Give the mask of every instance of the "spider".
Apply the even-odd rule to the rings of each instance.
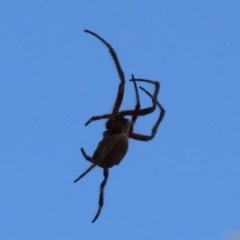
[[[117,56],[110,44],[94,32],[85,29],[84,31],[98,38],[108,49],[115,63],[120,80],[117,97],[112,111],[110,114],[106,114],[99,116],[94,116],[85,123],[85,126],[96,120],[107,119],[106,124],[106,131],[103,132],[103,138],[99,143],[92,157],[88,156],[85,152],[83,148],[81,148],[81,152],[86,160],[92,163],[90,167],[77,178],[74,183],[78,181],[88,173],[96,166],[103,168],[104,179],[100,186],[99,204],[97,212],[92,222],[93,223],[97,220],[101,212],[104,202],[104,197],[103,199],[105,185],[106,185],[109,173],[109,168],[119,164],[127,152],[128,148],[128,138],[130,138],[141,141],[148,141],[153,139],[162,120],[165,114],[165,110],[157,100],[157,98],[160,88],[159,82],[145,79],[135,79],[133,75],[131,81],[133,82],[136,95],[136,105],[134,110],[119,111],[123,99],[124,93],[125,80],[124,73],[121,67]],[[160,114],[157,121],[154,125],[152,129],[151,135],[141,135],[133,132],[133,128],[136,121],[137,117],[146,115],[152,113],[157,107],[160,109]],[[140,101],[136,81],[150,83],[155,85],[155,90],[153,95],[140,86],[139,88],[152,98],[152,106],[144,109],[140,109]],[[132,116],[130,120],[124,117],[126,116]]]

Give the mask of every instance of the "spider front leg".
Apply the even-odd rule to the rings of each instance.
[[[101,37],[95,33],[91,31],[87,30],[84,30],[85,32],[90,34],[94,36],[100,40],[108,49],[113,59],[117,69],[118,74],[120,79],[120,83],[118,89],[117,97],[115,101],[114,108],[113,106],[112,114],[116,114],[119,110],[120,106],[121,106],[124,94],[125,78],[124,73],[122,69],[116,53],[112,46]],[[106,115],[99,116],[95,116],[91,118],[86,122],[85,126],[86,126],[93,121],[109,118],[112,115],[110,114],[104,114]]]
[[[165,110],[159,102],[157,100],[157,105],[160,110],[160,114],[159,117],[157,121],[154,125],[152,129],[151,135],[145,135],[137,134],[133,132],[129,132],[129,133],[128,137],[136,140],[143,141],[147,141],[152,140],[157,132],[157,130],[160,124],[164,117],[166,111]],[[149,96],[152,98],[154,97],[147,91],[147,90],[142,87],[138,87],[143,91]]]
[[[156,108],[157,102],[157,98],[160,88],[160,83],[156,81],[149,80],[143,79],[135,79],[133,75],[132,74],[132,78],[133,79],[129,80],[134,82],[138,81],[150,83],[155,85],[155,88],[153,96],[151,94],[152,104],[154,104],[150,107],[142,109],[140,109],[140,104],[138,108],[135,108],[135,110],[127,110],[119,112],[118,114],[122,116],[128,116],[126,115],[135,116],[143,116],[152,113]]]
[[[132,74],[133,81],[132,81],[134,85],[134,88],[136,96],[136,101],[135,110],[133,111],[138,111],[140,108],[140,101],[139,94],[137,86],[137,84],[133,75]],[[133,115],[131,121],[131,123],[132,129],[136,121],[138,116],[137,115]]]

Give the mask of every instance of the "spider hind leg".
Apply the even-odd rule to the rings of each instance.
[[[102,208],[104,204],[104,189],[108,179],[109,174],[109,170],[108,168],[104,168],[103,171],[104,176],[104,180],[102,182],[100,186],[99,204],[97,212],[93,220],[92,221],[93,224],[98,218],[101,212]]]
[[[74,179],[74,183],[75,183],[81,179],[82,178],[94,168],[94,167],[98,164],[94,163],[83,173],[75,180]]]
[[[82,154],[86,160],[92,162],[92,158],[86,154],[85,150],[82,148],[81,149]]]

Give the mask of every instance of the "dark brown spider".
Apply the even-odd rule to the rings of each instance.
[[[100,186],[99,206],[96,214],[92,222],[95,222],[99,216],[104,202],[103,196],[104,190],[109,174],[109,168],[119,164],[127,152],[128,148],[128,138],[130,138],[141,141],[148,141],[153,139],[164,116],[165,110],[157,100],[157,97],[159,92],[160,86],[159,82],[142,79],[135,79],[133,75],[131,81],[133,81],[136,94],[136,105],[134,110],[119,111],[123,99],[125,82],[125,78],[115,51],[106,41],[96,34],[88,30],[83,30],[86,32],[96,37],[108,48],[111,55],[117,68],[117,71],[121,81],[119,85],[117,97],[113,108],[112,113],[99,116],[95,116],[91,118],[86,122],[85,126],[87,126],[90,122],[102,119],[108,119],[106,123],[106,130],[103,134],[103,139],[99,143],[92,157],[88,156],[85,152],[83,148],[81,148],[81,152],[86,160],[91,162],[92,164],[89,168],[74,181],[74,183],[81,179],[97,165],[103,168],[104,179]],[[157,105],[160,110],[160,114],[158,119],[154,126],[153,126],[151,135],[141,135],[133,132],[133,128],[138,116],[143,116],[152,113],[156,108]],[[155,90],[152,96],[148,91],[141,87],[139,88],[152,98],[152,106],[144,109],[140,109],[140,101],[136,81],[147,82],[155,85]],[[125,116],[132,116],[131,121],[123,116]]]

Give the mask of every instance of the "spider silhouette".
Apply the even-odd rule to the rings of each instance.
[[[99,143],[92,157],[88,156],[85,152],[83,148],[81,148],[81,152],[86,160],[92,163],[90,167],[75,180],[74,183],[78,181],[88,173],[96,166],[103,168],[104,179],[100,186],[99,204],[97,212],[92,222],[92,223],[96,221],[100,214],[104,203],[104,197],[103,199],[105,185],[106,185],[109,173],[109,168],[119,164],[127,152],[128,148],[128,138],[130,138],[141,141],[148,141],[153,139],[162,120],[165,114],[165,110],[158,101],[157,98],[160,88],[159,82],[145,79],[135,79],[133,75],[131,81],[133,82],[136,95],[136,105],[134,110],[119,111],[121,106],[124,94],[125,78],[117,56],[113,48],[105,40],[95,33],[85,29],[84,31],[98,38],[108,49],[115,63],[120,80],[117,96],[112,112],[110,114],[106,114],[99,116],[94,116],[87,121],[85,125],[86,126],[93,121],[104,119],[107,119],[106,124],[106,131],[103,132],[103,138]],[[157,107],[160,109],[160,114],[152,129],[151,135],[144,135],[138,134],[133,131],[134,124],[139,116],[143,116],[152,113]],[[155,85],[155,90],[152,96],[145,88],[138,87],[143,91],[152,99],[152,106],[150,107],[141,109],[139,96],[136,81],[145,82]],[[124,117],[126,116],[132,116],[130,120]]]

